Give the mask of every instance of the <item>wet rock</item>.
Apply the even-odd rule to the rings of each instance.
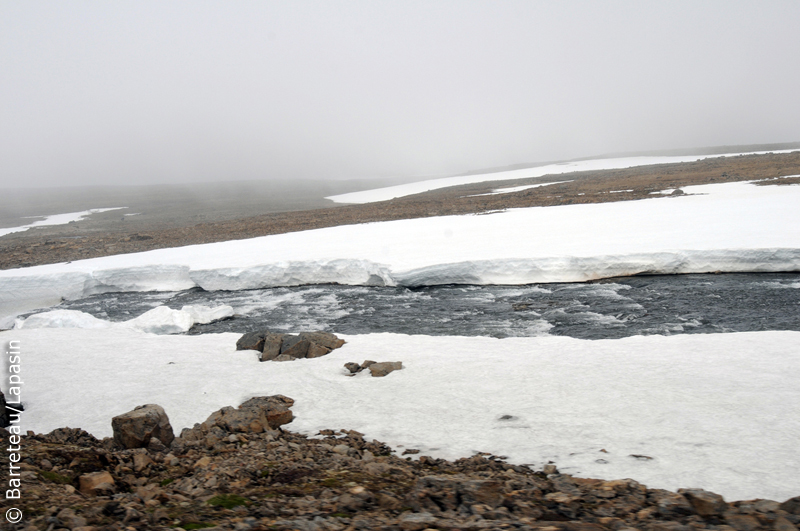
[[[173,430],[166,413],[160,405],[149,404],[137,407],[131,411],[113,418],[112,422],[113,436],[115,442],[125,448],[140,448],[148,445],[152,437],[156,437],[165,445],[171,444],[174,438]]]

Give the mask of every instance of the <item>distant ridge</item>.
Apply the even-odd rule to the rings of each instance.
[[[684,148],[661,150],[618,152],[562,160],[522,163],[477,169],[453,175],[454,177],[506,171],[536,167],[546,165],[588,160],[631,157],[650,156],[711,155],[720,155],[741,152],[776,151],[795,149],[800,149],[800,141],[795,142],[760,144],[715,146],[696,148]]]

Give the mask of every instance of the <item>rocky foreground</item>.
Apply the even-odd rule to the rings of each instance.
[[[291,420],[291,399],[278,396],[251,399],[237,409],[226,407],[173,439],[171,427],[159,406],[146,406],[114,419],[114,438],[99,440],[79,429],[62,428],[47,434],[21,437],[21,499],[3,501],[3,514],[11,506],[22,510],[25,518],[17,525],[2,523],[6,529],[83,531],[133,529],[340,530],[460,530],[533,529],[551,531],[633,530],[686,531],[697,529],[752,531],[756,530],[797,531],[800,520],[800,496],[783,502],[760,500],[726,503],[719,495],[698,489],[683,489],[676,492],[649,488],[629,479],[607,481],[578,478],[559,473],[551,464],[541,471],[506,463],[491,455],[477,455],[452,462],[423,456],[401,456],[380,441],[368,441],[359,432],[324,430],[312,439],[280,428]],[[2,430],[6,444],[10,433]]]

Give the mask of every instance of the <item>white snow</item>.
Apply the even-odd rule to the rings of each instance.
[[[116,207],[112,208],[101,208],[78,212],[53,215],[47,216],[43,219],[27,225],[17,227],[5,228],[0,228],[0,237],[17,232],[21,232],[32,228],[44,226],[49,226],[67,224],[74,221],[79,221],[92,214],[121,209],[128,207]]]
[[[531,168],[489,173],[441,178],[382,188],[326,197],[334,202],[360,204],[388,200],[442,188],[489,181],[531,178],[582,171],[590,171],[625,168],[648,165],[690,162],[710,158],[738,156],[745,154],[761,154],[769,152],[753,152],[749,153],[722,154],[710,156],[706,155],[676,156],[650,156],[583,160],[549,164]],[[768,153],[789,153],[797,150],[785,150]]]
[[[492,195],[496,195],[508,193],[512,193],[526,190],[540,187],[571,182],[574,180],[566,180],[564,181],[560,181],[518,186],[516,187],[511,187],[496,189],[489,193],[483,194],[478,194],[467,196],[470,197],[476,197]]]
[[[177,291],[198,286],[207,290],[233,290],[320,283],[336,283],[354,285],[516,284],[581,281],[642,273],[767,272],[800,270],[800,216],[796,216],[800,198],[800,186],[757,186],[744,182],[685,187],[686,195],[623,202],[513,209],[486,216],[450,216],[342,226],[249,239],[105,257],[68,263],[0,271],[0,316],[97,293],[120,291]]]
[[[346,345],[321,359],[258,363],[255,351],[235,351],[236,333],[193,336],[158,336],[127,328],[99,329],[48,329],[2,331],[0,341],[19,340],[23,401],[22,429],[42,433],[62,426],[81,427],[99,437],[111,436],[111,418],[146,402],[163,405],[176,431],[204,420],[213,411],[251,397],[278,393],[295,398],[293,430],[311,435],[324,428],[351,428],[396,447],[421,449],[421,454],[454,459],[482,451],[538,467],[552,460],[563,473],[608,479],[629,477],[655,488],[701,487],[724,495],[728,500],[766,498],[780,501],[800,494],[797,442],[800,432],[800,332],[778,332],[634,337],[618,340],[587,341],[561,337],[499,339],[475,337],[438,337],[383,334],[345,336]],[[342,364],[366,359],[403,362],[405,368],[384,378],[372,378],[366,373],[347,378]],[[630,455],[647,455],[653,460],[639,460]]]
[[[16,320],[14,329],[51,328],[79,328],[86,329],[127,327],[155,334],[173,334],[186,332],[196,324],[206,324],[233,316],[234,312],[232,306],[222,305],[213,308],[200,305],[193,306],[187,305],[180,310],[175,310],[165,306],[159,306],[152,309],[135,318],[122,322],[116,323],[96,318],[89,314],[76,310],[53,310],[32,315],[25,319]]]

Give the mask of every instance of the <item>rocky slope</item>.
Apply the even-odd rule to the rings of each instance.
[[[174,440],[168,448],[153,439],[145,448],[124,449],[110,437],[100,441],[79,429],[62,428],[47,434],[22,437],[22,484],[20,500],[3,500],[3,514],[10,506],[23,510],[24,518],[18,525],[5,524],[5,529],[86,531],[133,529],[338,530],[482,530],[509,529],[553,531],[628,531],[755,530],[797,531],[800,520],[800,497],[784,501],[757,500],[728,503],[716,494],[693,488],[676,492],[648,488],[630,479],[611,480],[583,479],[559,473],[552,464],[540,471],[506,463],[494,456],[482,454],[452,462],[423,456],[400,455],[382,443],[354,431],[326,429],[313,438],[272,427],[291,421],[291,413],[281,406],[293,403],[285,397],[252,399],[238,409],[224,408]],[[262,417],[255,407],[266,401],[280,406]]]

